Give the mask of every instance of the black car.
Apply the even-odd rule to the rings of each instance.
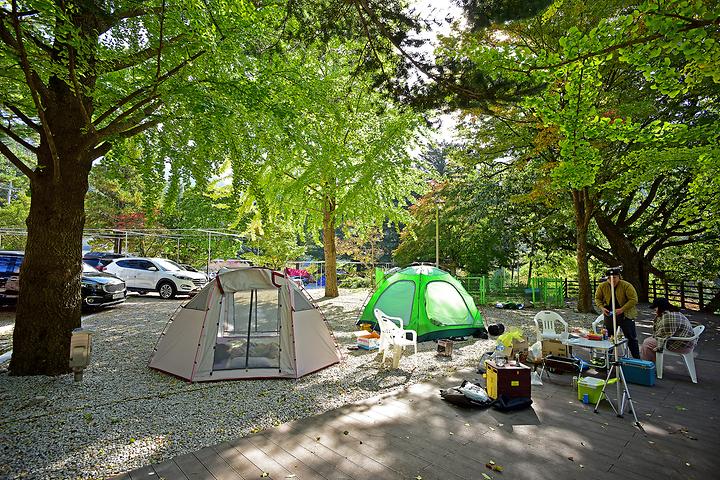
[[[83,261],[87,263],[99,271],[103,271],[107,265],[116,259],[128,256],[124,254],[119,254],[108,252],[89,252],[83,255]]]
[[[125,301],[127,294],[126,286],[124,281],[117,277],[108,273],[100,272],[83,261],[83,272],[81,281],[83,305],[84,308],[95,308],[113,305],[121,303]]]
[[[16,302],[19,288],[19,272],[24,256],[24,252],[12,251],[0,251],[0,304],[12,304]]]
[[[113,305],[124,302],[126,297],[126,287],[124,282],[113,275],[100,272],[91,266],[83,263],[83,269],[81,285],[83,308],[95,308]],[[0,251],[0,304],[11,305],[16,303],[19,291],[19,279],[20,267],[24,258],[24,253],[16,251]]]

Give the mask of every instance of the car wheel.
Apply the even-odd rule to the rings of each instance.
[[[170,282],[163,282],[158,286],[158,291],[161,298],[165,299],[169,299],[174,298],[176,294],[176,290],[174,285]]]

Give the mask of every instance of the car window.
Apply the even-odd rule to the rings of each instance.
[[[21,256],[0,256],[0,273],[11,274],[19,274],[21,263],[22,265],[23,257]]]
[[[135,268],[131,266],[131,261],[129,260],[121,260],[116,262],[115,262],[118,267],[125,268]]]
[[[136,268],[142,270],[148,270],[152,267],[158,268],[153,264],[154,263],[147,260],[135,260],[133,261],[135,266],[132,268]]]
[[[174,262],[163,259],[155,259],[155,263],[159,266],[161,270],[170,271],[184,271],[184,269]]]
[[[94,268],[94,267],[90,265],[86,262],[83,262],[82,267],[83,265],[83,273],[96,273],[99,271]]]

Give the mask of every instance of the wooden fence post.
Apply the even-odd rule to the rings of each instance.
[[[680,280],[680,298],[681,308],[685,309],[686,308],[685,303],[685,289],[684,280]]]
[[[594,294],[597,289],[597,279],[593,278],[592,283],[592,293],[594,296]]]
[[[663,283],[665,298],[668,298],[669,300],[669,287],[667,279],[663,279]]]
[[[698,281],[697,284],[698,294],[699,310],[703,312],[704,306],[704,295],[702,281]]]
[[[564,282],[564,287],[563,285],[564,292],[564,296],[565,298],[569,298],[568,289],[568,279],[569,278],[565,277]]]
[[[657,283],[656,279],[653,279],[652,286],[653,295],[653,299],[656,298],[657,298]]]

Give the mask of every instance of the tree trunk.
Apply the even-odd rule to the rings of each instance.
[[[337,277],[337,260],[335,230],[335,217],[334,213],[336,206],[334,198],[326,197],[323,207],[323,244],[326,272],[325,297],[339,297]]]
[[[626,235],[622,228],[615,223],[602,212],[596,212],[595,217],[596,222],[599,228],[608,241],[612,254],[617,260],[618,264],[623,265],[623,278],[634,286],[638,294],[639,301],[646,302],[649,300],[649,292],[650,288],[649,277],[652,262],[643,255]]]
[[[82,162],[78,153],[60,152],[64,168],[59,182],[53,182],[52,173],[36,170],[37,176],[31,180],[31,202],[29,215],[26,221],[28,234],[25,255],[20,274],[20,295],[18,301],[13,338],[13,352],[10,368],[11,375],[57,375],[69,372],[69,355],[72,330],[81,326],[81,260],[82,234],[85,222],[84,201],[88,186],[89,169],[79,166],[90,162]],[[46,157],[44,165],[50,165],[52,160]]]
[[[583,313],[588,313],[593,311],[593,306],[592,297],[594,292],[591,292],[588,265],[588,257],[587,240],[589,224],[592,217],[593,203],[589,197],[587,189],[581,190],[573,190],[572,193],[576,227],[576,256],[578,268],[578,291],[577,311]]]

